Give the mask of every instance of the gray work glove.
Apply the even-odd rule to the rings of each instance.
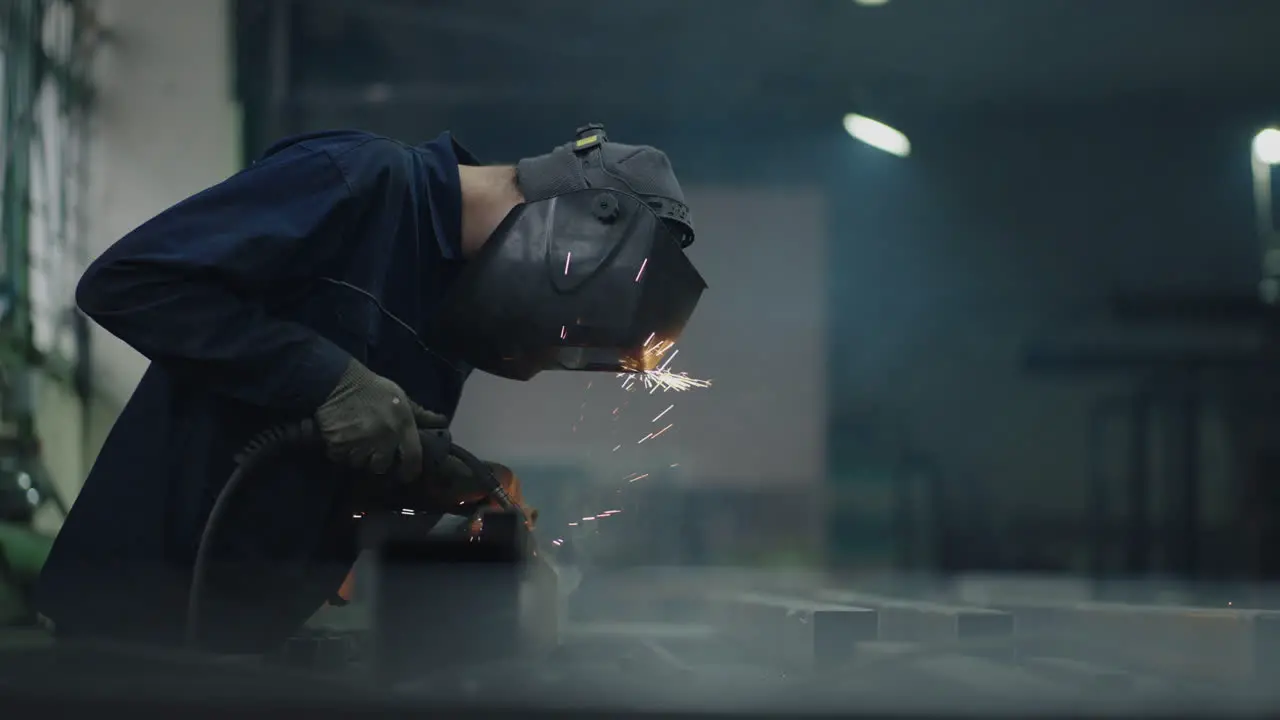
[[[331,459],[354,469],[382,475],[394,469],[400,481],[411,482],[423,473],[423,450],[418,432],[419,428],[437,428],[447,426],[447,419],[423,409],[411,401],[397,384],[373,372],[356,360],[352,360],[324,403],[315,411],[315,419]]]

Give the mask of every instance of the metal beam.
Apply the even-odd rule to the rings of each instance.
[[[780,596],[751,593],[742,593],[716,598],[713,605],[722,630],[746,652],[768,662],[798,668],[821,668],[839,664],[853,657],[859,643],[878,639],[877,612],[873,609]]]
[[[1055,604],[1051,603],[995,604],[998,608],[1013,613],[1020,654],[1062,658],[1175,677],[1243,683],[1269,683],[1280,673],[1280,612],[1168,606],[1150,606],[1104,603]]]
[[[1014,618],[1010,613],[986,608],[959,606],[909,600],[834,589],[823,589],[814,595],[821,601],[876,609],[879,620],[879,639],[885,641],[926,642],[941,642],[977,638],[1012,637],[1014,632]]]

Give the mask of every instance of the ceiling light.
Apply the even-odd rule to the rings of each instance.
[[[846,114],[843,120],[844,127],[850,136],[866,144],[899,157],[906,157],[910,155],[911,147],[909,139],[901,132],[885,124],[865,116],[854,114]]]
[[[1255,137],[1252,144],[1253,155],[1257,160],[1266,165],[1280,165],[1280,128],[1271,127],[1260,131]]]
[[[888,0],[854,0],[855,4],[862,6],[869,7],[881,6],[887,4]]]

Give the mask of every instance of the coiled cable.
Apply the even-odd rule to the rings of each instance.
[[[236,456],[236,467],[217,497],[203,528],[197,549],[188,596],[184,638],[187,649],[198,649],[202,632],[203,603],[207,592],[213,543],[229,512],[247,484],[247,480],[279,460],[302,453],[324,452],[323,439],[314,422],[309,419],[294,423],[275,426],[255,436]],[[452,443],[447,430],[421,430],[424,451],[436,462],[443,451],[462,462],[479,482],[489,498],[503,510],[517,513],[527,523],[523,510],[512,499],[488,465],[468,451]]]

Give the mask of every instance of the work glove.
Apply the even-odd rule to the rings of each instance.
[[[423,449],[418,432],[419,428],[441,428],[448,425],[447,419],[413,404],[397,384],[371,371],[361,363],[353,359],[328,397],[315,412],[316,423],[331,459],[353,469],[383,475],[395,470],[396,475],[402,482],[413,482],[423,473]]]

